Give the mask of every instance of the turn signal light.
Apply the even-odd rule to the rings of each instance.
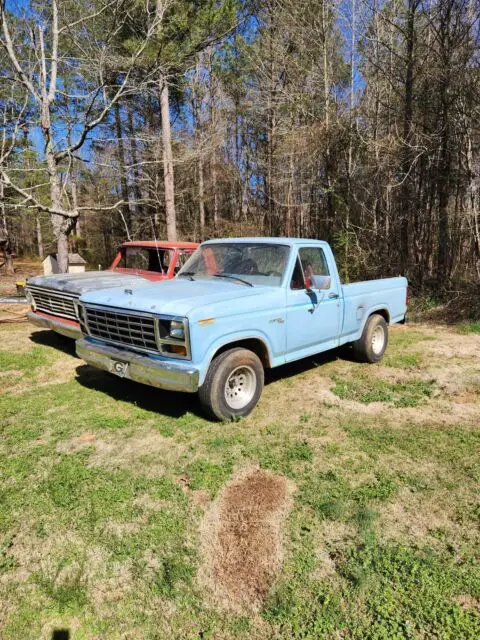
[[[187,351],[185,346],[175,345],[166,345],[166,351],[167,349],[170,353],[174,353],[178,355],[185,356],[187,355]]]

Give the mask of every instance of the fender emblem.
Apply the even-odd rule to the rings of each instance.
[[[283,318],[279,317],[280,318],[274,318],[269,321],[272,323],[276,323],[283,324],[285,322]]]
[[[126,289],[125,288],[124,293],[129,295],[133,295],[133,293],[132,289]]]

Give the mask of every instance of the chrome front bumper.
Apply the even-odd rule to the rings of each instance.
[[[82,333],[79,324],[78,326],[59,320],[55,320],[38,314],[34,312],[27,313],[27,318],[32,324],[45,329],[50,329],[65,336],[76,340],[82,337]]]
[[[166,390],[189,392],[197,392],[199,384],[199,371],[189,362],[169,362],[164,359],[142,355],[96,342],[88,338],[83,338],[76,341],[76,349],[77,355],[91,365],[115,374],[115,363],[122,363],[127,365],[122,373],[122,377],[138,382]]]

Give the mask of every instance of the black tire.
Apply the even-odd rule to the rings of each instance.
[[[368,318],[361,337],[353,343],[353,349],[355,358],[362,362],[376,363],[383,357],[388,344],[388,326],[383,316],[377,314],[373,314]],[[383,333],[383,339],[380,346],[375,347],[375,340]]]
[[[227,420],[248,415],[255,407],[261,395],[264,384],[264,371],[263,366],[258,356],[250,350],[242,348],[233,348],[216,356],[211,363],[204,382],[198,391],[200,402],[209,415],[218,420]],[[238,369],[237,377],[231,381],[238,380],[238,387],[232,384],[227,392],[226,386],[230,376]],[[244,406],[240,406],[242,398],[237,398],[236,390],[240,390],[239,395],[243,394],[247,400]],[[242,388],[242,375],[248,382],[248,387]],[[232,406],[229,402],[236,404],[239,406]],[[252,391],[252,398],[248,397]]]

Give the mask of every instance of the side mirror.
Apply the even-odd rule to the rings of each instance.
[[[331,284],[331,276],[325,276],[313,275],[310,279],[311,281],[310,288],[318,290],[325,290],[330,288]]]

